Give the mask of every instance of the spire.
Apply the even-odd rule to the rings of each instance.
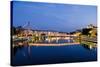
[[[23,24],[23,28],[26,29],[31,29],[31,26],[29,20],[24,26]]]

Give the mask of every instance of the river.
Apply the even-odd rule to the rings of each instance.
[[[18,50],[17,51],[15,55],[12,60],[12,65],[16,66],[17,65],[32,65],[41,64],[45,64],[60,63],[66,63],[77,62],[92,61],[96,61],[97,59],[97,48],[92,49],[90,50],[84,47],[79,44],[78,45],[74,45],[60,46],[48,46],[50,47],[46,46],[32,46],[30,47],[26,46]]]

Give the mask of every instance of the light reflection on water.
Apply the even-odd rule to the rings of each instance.
[[[61,39],[57,40],[46,41],[40,42],[43,43],[51,43],[55,44],[68,43],[73,43],[75,41],[71,39],[71,40],[64,39]]]
[[[17,51],[15,56],[12,61],[12,64],[15,65],[22,65],[26,64],[24,65],[31,64],[44,64],[53,63],[68,62],[74,62],[89,61],[96,61],[97,59],[97,50],[96,48],[91,50],[87,49],[80,45],[71,45],[67,46],[48,46],[50,47],[46,46],[41,46],[35,47],[37,46],[31,46],[30,48],[30,52],[28,51],[29,47],[25,46],[27,47],[24,47]]]

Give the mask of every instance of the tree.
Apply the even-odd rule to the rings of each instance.
[[[12,35],[16,35],[16,27],[13,26],[11,29]]]
[[[21,33],[23,30],[22,26],[18,26],[17,28],[16,26],[16,34],[21,34]]]
[[[82,34],[85,35],[90,35],[89,31],[91,31],[91,28],[86,28],[82,29]]]

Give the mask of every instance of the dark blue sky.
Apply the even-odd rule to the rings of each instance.
[[[49,3],[42,3],[32,2],[28,2],[14,1],[13,4],[13,26],[22,26],[26,24],[27,22],[31,22],[30,23],[32,29],[45,30],[53,30],[65,32],[70,32],[75,30],[78,29],[85,27],[90,24],[98,25],[97,24],[97,7],[95,6],[78,5],[61,4]]]

